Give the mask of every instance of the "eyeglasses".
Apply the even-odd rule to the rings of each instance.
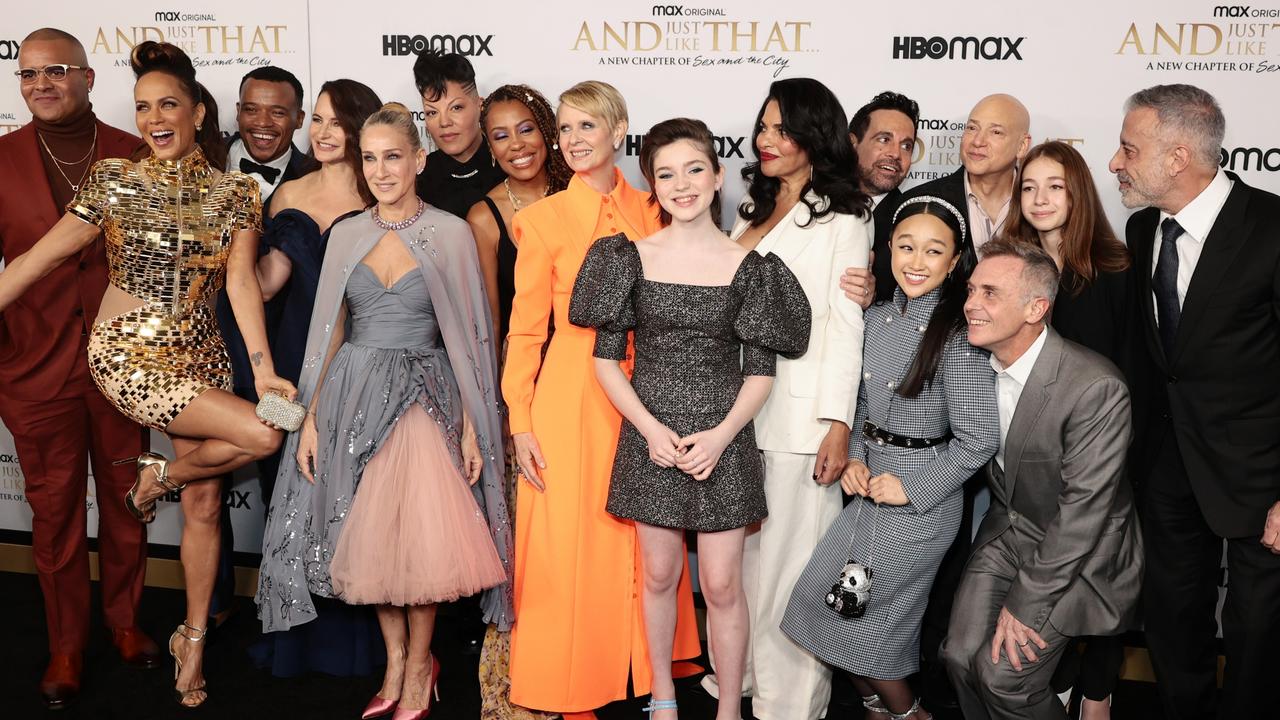
[[[41,68],[22,68],[14,71],[14,75],[19,78],[22,84],[33,84],[39,76],[43,75],[51,81],[57,82],[65,79],[69,70],[86,70],[90,68],[66,64],[51,64]]]

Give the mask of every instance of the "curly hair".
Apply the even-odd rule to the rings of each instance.
[[[755,226],[765,223],[773,213],[781,185],[780,179],[767,176],[761,171],[757,139],[763,130],[762,119],[769,102],[778,103],[784,134],[807,153],[813,174],[801,192],[801,201],[810,211],[805,227],[833,212],[851,214],[860,218],[867,217],[872,209],[870,199],[859,187],[851,170],[856,167],[856,158],[848,139],[845,113],[834,93],[822,83],[812,78],[790,78],[773,82],[757,116],[752,135],[752,148],[757,160],[742,168],[742,177],[748,184],[748,196],[739,207],[739,215]],[[822,198],[818,203],[812,203],[804,196],[810,189]]]
[[[506,84],[495,89],[482,101],[479,121],[481,128],[485,129],[487,117],[493,104],[510,101],[522,104],[529,110],[543,138],[546,149],[546,158],[544,166],[548,184],[548,194],[555,193],[566,188],[573,174],[557,145],[558,132],[555,114],[550,104],[539,91],[523,84]]]

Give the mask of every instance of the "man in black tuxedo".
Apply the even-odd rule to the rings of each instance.
[[[1146,434],[1145,463],[1139,476],[1139,507],[1148,555],[1145,582],[1146,636],[1167,718],[1247,717],[1274,716],[1280,706],[1280,530],[1280,197],[1252,187],[1217,166],[1226,122],[1212,95],[1191,85],[1163,85],[1142,90],[1128,99],[1118,150],[1110,161],[1126,208],[1146,208],[1132,215],[1126,227],[1152,373],[1163,389],[1152,393],[1138,424]],[[1220,700],[1216,686],[1215,608],[1223,540],[1226,544],[1229,585],[1222,613],[1223,642],[1227,661]]]
[[[265,219],[271,198],[280,185],[305,173],[308,157],[293,144],[293,135],[302,126],[305,116],[302,107],[304,91],[300,82],[290,71],[274,66],[262,66],[249,71],[241,80],[237,110],[238,131],[227,139],[228,158],[227,170],[243,172],[258,181]],[[256,403],[252,370],[245,346],[225,291],[219,292],[215,310],[232,365],[234,393]],[[234,571],[232,555],[234,541],[229,509],[225,502],[222,511],[222,545],[211,607],[215,626],[220,626],[229,613],[234,593]],[[278,454],[257,463],[264,513],[278,462]],[[265,306],[267,328],[270,335],[279,320],[280,304],[268,301]],[[231,492],[231,482],[224,484],[225,492]]]
[[[246,173],[259,182],[264,211],[273,193],[280,185],[301,175],[306,166],[306,155],[292,144],[294,133],[302,127],[305,117],[302,105],[304,92],[301,83],[291,72],[275,66],[261,66],[247,73],[241,81],[237,112],[238,131],[228,139],[228,169]]]

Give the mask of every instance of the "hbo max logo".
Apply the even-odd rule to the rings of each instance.
[[[928,37],[918,36],[895,36],[893,40],[893,59],[946,59],[1023,60],[1018,48],[1025,37],[1010,38],[993,36],[982,38],[970,36],[961,36],[946,38],[939,36]]]
[[[492,56],[490,45],[494,36],[471,34],[456,35],[448,34],[437,34],[432,36],[416,35],[382,35],[382,55],[390,56],[418,55],[428,50],[443,53],[455,53],[466,56]]]

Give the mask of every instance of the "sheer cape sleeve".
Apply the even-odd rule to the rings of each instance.
[[[597,239],[588,252],[576,278],[570,302],[569,319],[576,326],[596,328],[596,339],[593,353],[595,357],[622,361],[627,359],[628,332],[636,325],[632,293],[634,285],[642,275],[638,251],[625,235],[620,234]]]

